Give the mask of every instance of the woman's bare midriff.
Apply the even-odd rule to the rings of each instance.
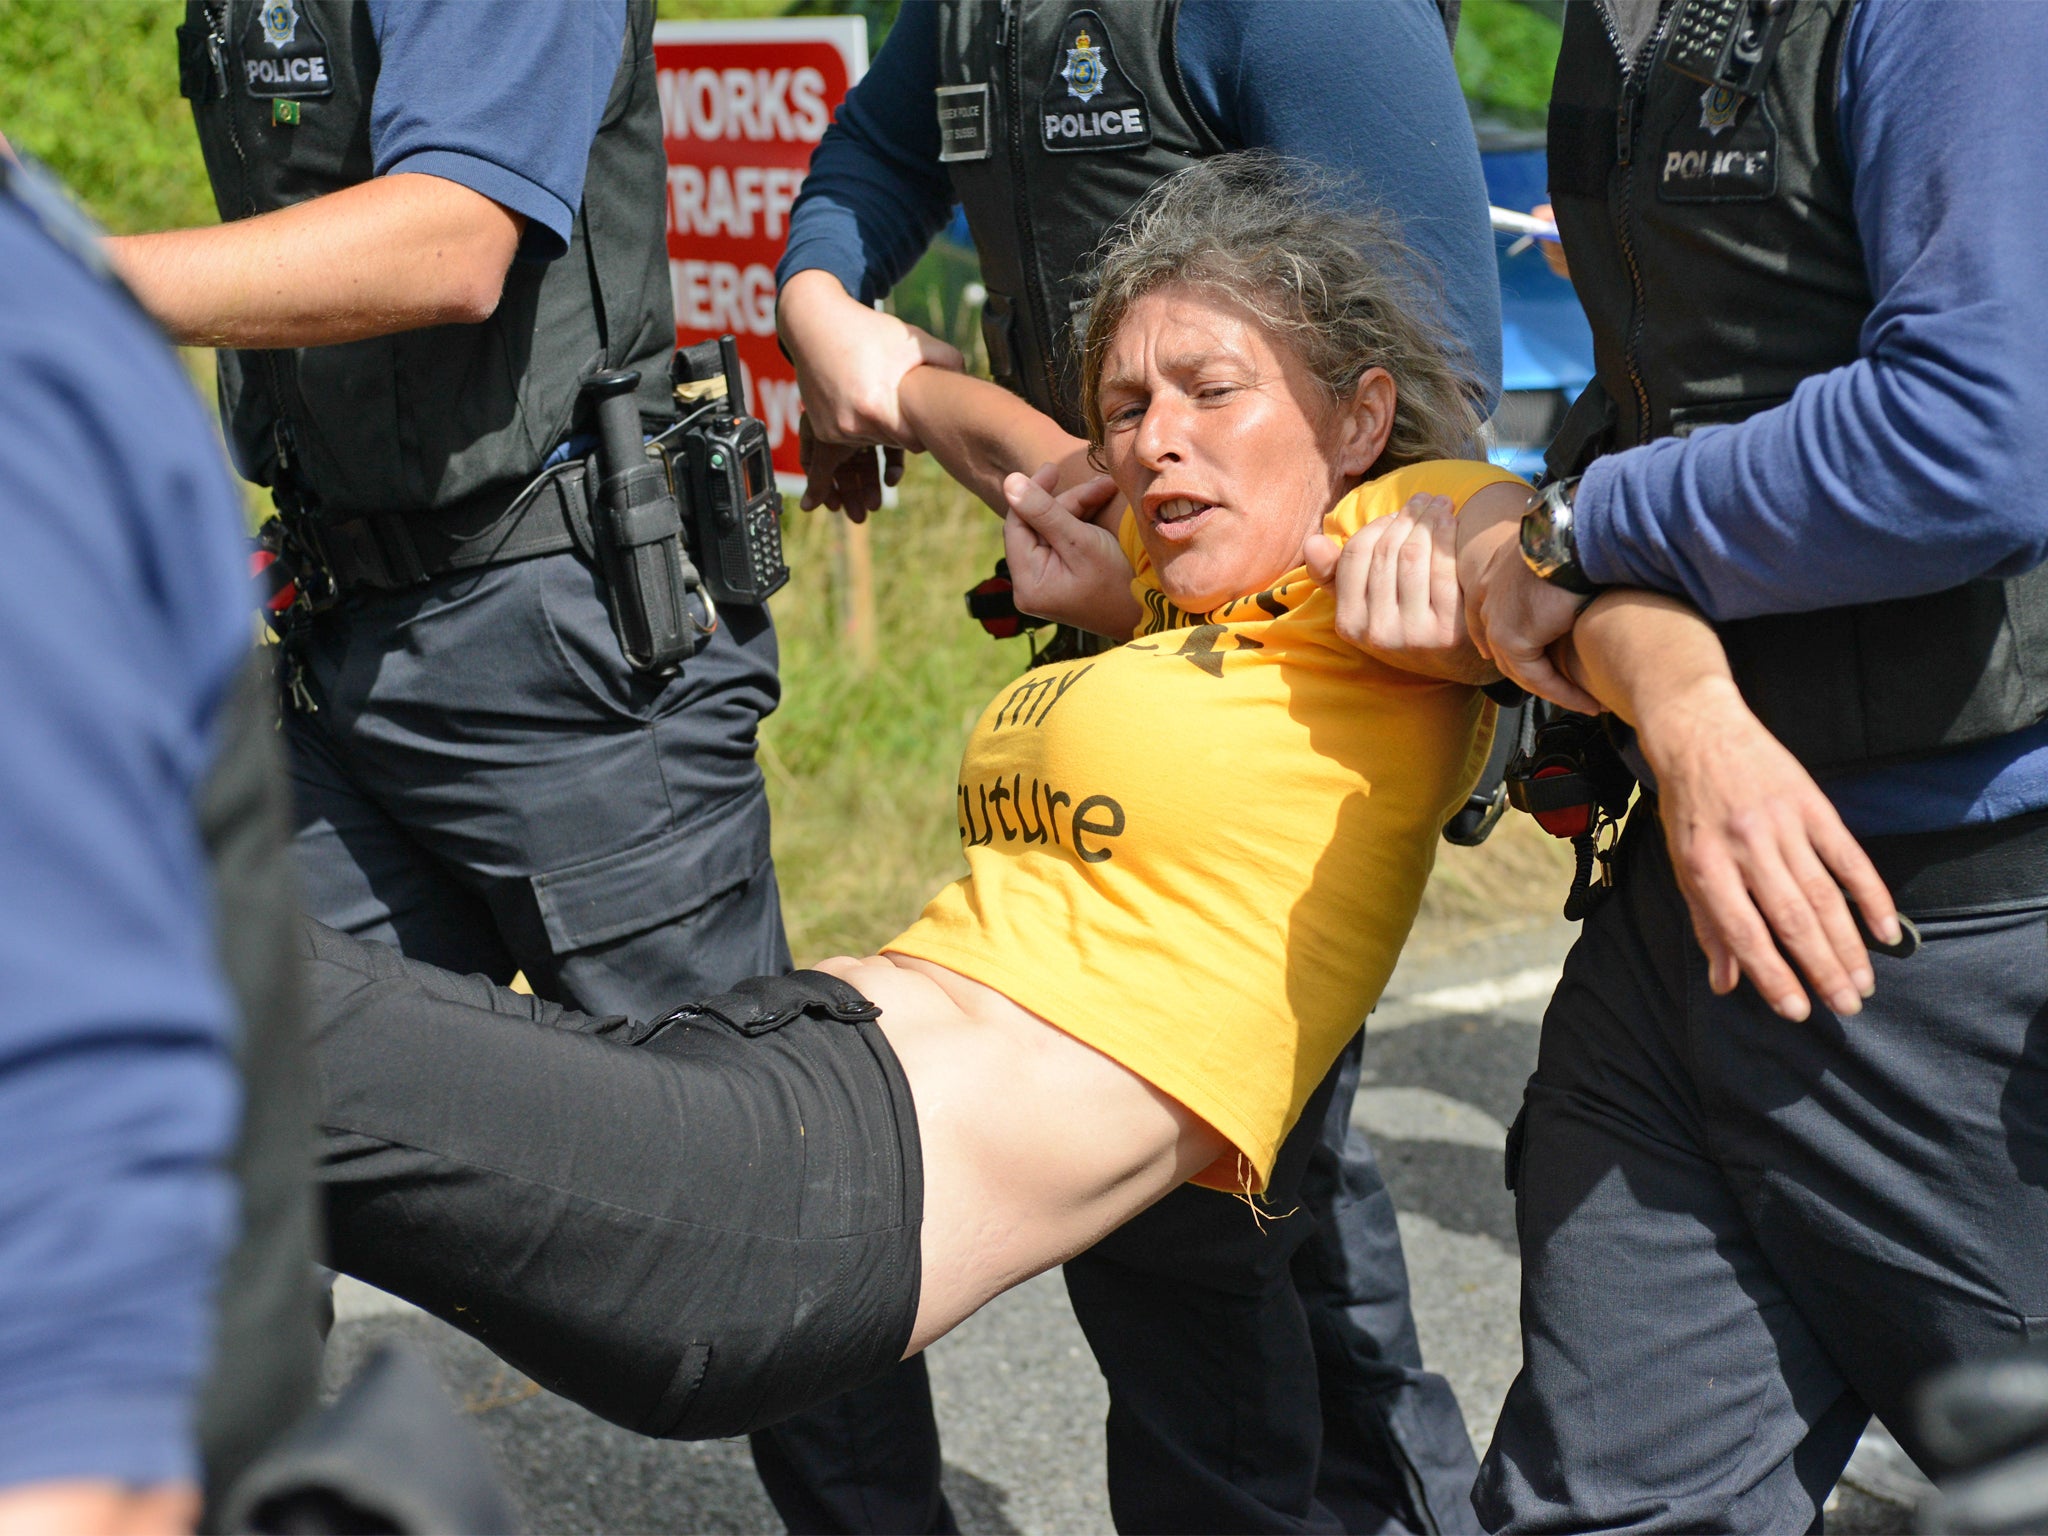
[[[847,981],[882,1009],[880,1026],[900,1061],[915,1101],[924,1175],[921,1291],[909,1353],[922,1349],[1003,1290],[1076,1254],[1218,1158],[1223,1139],[1185,1108],[1122,1066],[981,983],[930,962],[893,954],[825,960],[815,967]]]

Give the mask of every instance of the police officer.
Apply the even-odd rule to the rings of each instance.
[[[1569,266],[1594,328],[1598,375],[1549,451],[1555,481],[1519,524],[1461,530],[1461,570],[1476,638],[1513,676],[1567,699],[1544,653],[1605,585],[1679,593],[1715,623],[1734,676],[1646,680],[1633,707],[1654,789],[1620,841],[1614,890],[1589,918],[1544,1023],[1541,1054],[1510,1149],[1523,1262],[1524,1359],[1484,1465],[1475,1502],[1491,1529],[1788,1530],[1817,1528],[1822,1504],[1873,1411],[1918,1455],[1907,1389],[1930,1368],[2031,1335],[2048,1311],[2048,1145],[2041,1022],[2048,1014],[2048,571],[2048,312],[2040,282],[2048,168],[2029,135],[2048,58],[2048,7],[1818,0],[1792,5],[1602,0],[1569,8],[1550,119],[1550,187]],[[1917,954],[1867,954],[1833,881],[1856,864],[1834,837],[1845,823],[1920,934]],[[1871,939],[1901,938],[1880,898]]]
[[[357,3],[353,0],[194,0],[180,34],[180,87],[190,99],[223,224],[114,241],[115,258],[137,293],[180,340],[219,346],[222,414],[239,467],[274,493],[303,596],[332,580],[336,600],[286,637],[297,852],[310,911],[325,922],[457,970],[528,977],[537,991],[599,1013],[634,1011],[787,964],[754,736],[777,697],[774,638],[764,609],[732,606],[707,647],[667,674],[627,664],[592,557],[579,384],[596,369],[634,368],[645,422],[667,415],[674,332],[663,223],[663,160],[648,0],[594,0],[570,5]]]
[[[988,293],[982,327],[994,376],[1071,432],[1080,430],[1074,323],[1086,300],[1085,257],[1107,227],[1160,178],[1206,155],[1259,146],[1329,164],[1355,182],[1347,193],[1392,212],[1444,284],[1450,328],[1469,350],[1477,390],[1490,398],[1499,380],[1499,292],[1478,159],[1437,9],[1427,2],[1258,8],[1207,0],[1135,0],[1089,5],[1008,0],[1001,4],[910,4],[815,153],[780,269],[779,330],[798,368],[810,428],[825,443],[920,448],[895,407],[896,382],[918,363],[960,366],[952,347],[870,307],[910,268],[957,201],[964,204]],[[1111,1388],[1108,1441],[1111,1508],[1122,1530],[1469,1530],[1471,1446],[1448,1384],[1422,1369],[1392,1204],[1367,1144],[1349,1122],[1360,1060],[1356,1044],[1335,1069],[1331,1108],[1297,1133],[1309,1163],[1300,1217],[1259,1226],[1238,1203],[1203,1190],[1182,1190],[1065,1268],[1071,1298]],[[778,1508],[796,1531],[949,1529],[923,1362],[911,1361],[882,1383],[755,1437],[755,1457]],[[833,489],[857,515],[879,501],[870,452],[868,484],[840,471]],[[828,448],[814,488],[850,462]],[[1001,469],[976,489],[997,506]]]
[[[0,749],[0,827],[11,853],[0,905],[0,1101],[7,1212],[0,1264],[0,1530],[159,1532],[281,1528],[274,1516],[289,1503],[291,1529],[499,1529],[511,1515],[480,1447],[423,1367],[386,1358],[350,1389],[355,1411],[320,1417],[311,1174],[312,1090],[289,844],[290,812],[271,669],[250,647],[241,507],[205,414],[157,330],[110,277],[98,237],[44,173],[13,161],[0,138],[0,262],[15,280],[0,296],[0,688],[12,727]],[[366,1414],[408,1451],[359,1431]]]
[[[0,437],[0,693],[10,725],[0,749],[0,834],[11,852],[0,898],[0,1096],[6,1192],[0,1265],[0,1527],[189,1531],[206,1471],[217,1488],[241,1470],[269,1436],[317,1402],[318,1344],[311,1291],[310,1098],[293,991],[296,963],[273,708],[250,654],[239,507],[200,406],[150,322],[107,281],[99,247],[50,182],[9,162],[0,147]],[[218,1384],[200,1430],[217,1272],[225,1259],[227,1336],[238,1369]]]

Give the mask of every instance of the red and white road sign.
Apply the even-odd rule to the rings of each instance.
[[[655,49],[667,161],[667,240],[680,346],[729,332],[736,335],[746,381],[747,409],[765,422],[779,477],[792,486],[800,482],[796,429],[799,399],[794,370],[778,349],[774,328],[774,270],[788,234],[788,215],[816,145],[838,106],[867,65],[866,23],[859,17],[808,17],[753,21],[659,23],[655,30]]]

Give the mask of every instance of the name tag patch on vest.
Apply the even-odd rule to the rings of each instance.
[[[1658,167],[1657,194],[1660,201],[1682,203],[1765,200],[1775,195],[1777,176],[1777,133],[1761,98],[1743,96],[1719,86],[1709,86],[1702,94],[1696,119],[1690,112],[1665,136]]]
[[[989,115],[989,84],[977,84],[937,87],[936,104],[941,144],[939,159],[942,163],[988,159],[992,149],[992,136]]]
[[[1146,102],[1117,65],[1109,31],[1095,11],[1085,9],[1072,12],[1062,27],[1054,51],[1042,105],[1041,128],[1043,148],[1054,153],[1072,153],[1141,146],[1152,142],[1151,116]]]
[[[334,91],[327,42],[310,16],[300,13],[294,0],[268,0],[257,9],[241,40],[240,74],[248,94],[258,99],[327,97]]]

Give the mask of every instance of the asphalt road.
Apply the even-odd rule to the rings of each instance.
[[[1502,1141],[1535,1058],[1538,1021],[1573,930],[1561,923],[1488,934],[1449,950],[1406,957],[1373,1021],[1355,1118],[1373,1138],[1399,1208],[1425,1357],[1452,1382],[1481,1449],[1518,1363],[1517,1275],[1510,1199],[1502,1185]],[[343,1381],[377,1340],[403,1336],[431,1355],[453,1395],[493,1445],[531,1530],[542,1532],[776,1532],[782,1528],[755,1481],[744,1442],[656,1443],[606,1425],[525,1380],[453,1330],[350,1281],[342,1282],[328,1361],[331,1382]],[[1103,1473],[1104,1391],[1055,1273],[1011,1291],[929,1351],[951,1501],[969,1533],[1109,1532]],[[1868,1436],[1829,1509],[1830,1532],[1908,1531],[1908,1504],[1920,1485],[1910,1465],[1880,1430]]]

